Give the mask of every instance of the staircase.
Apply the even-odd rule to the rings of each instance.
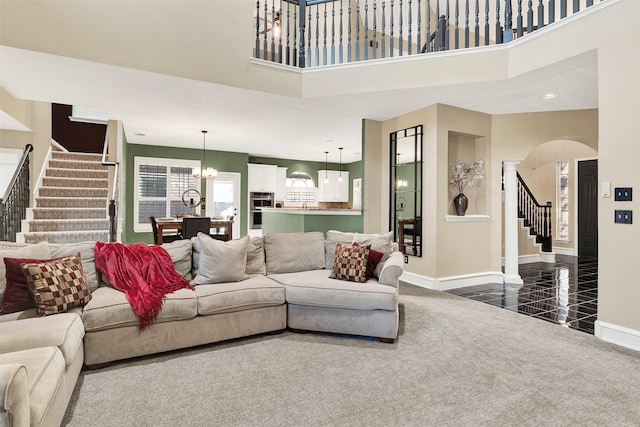
[[[552,252],[552,232],[551,215],[552,203],[548,202],[544,205],[540,204],[536,199],[527,185],[518,172],[517,176],[518,182],[518,218],[522,220],[523,226],[529,229],[529,235],[535,239],[535,243],[541,245],[541,252]]]
[[[38,191],[34,207],[28,212],[19,241],[30,243],[45,241],[52,243],[70,243],[91,240],[109,241],[109,221],[107,213],[108,197],[108,168],[101,164],[101,154],[76,153],[57,151],[53,151]]]

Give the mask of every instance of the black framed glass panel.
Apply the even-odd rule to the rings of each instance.
[[[390,228],[394,234],[394,241],[398,242],[399,250],[408,255],[422,257],[422,178],[423,174],[422,165],[422,144],[423,128],[421,124],[413,127],[390,133],[390,186],[391,190],[390,207]]]

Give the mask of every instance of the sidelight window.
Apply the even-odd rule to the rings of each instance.
[[[569,241],[569,162],[557,162],[557,205],[556,237],[556,241]]]

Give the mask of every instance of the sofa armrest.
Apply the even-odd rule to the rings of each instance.
[[[17,427],[30,425],[30,413],[29,390],[26,368],[22,365],[18,364],[0,364],[0,425]]]
[[[377,281],[381,284],[397,287],[399,278],[403,272],[404,258],[402,252],[396,251],[392,252],[386,260],[380,273]]]

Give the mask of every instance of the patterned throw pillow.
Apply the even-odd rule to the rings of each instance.
[[[369,247],[365,246],[354,246],[338,243],[336,247],[336,255],[332,271],[329,277],[344,280],[362,283],[367,281],[366,275],[369,252]]]
[[[92,298],[82,266],[80,254],[77,255],[40,263],[25,263],[21,265],[33,296],[35,305],[39,316],[44,316],[61,312],[73,307],[85,304]]]
[[[367,279],[375,276],[375,272],[376,268],[383,257],[385,253],[370,249],[367,264],[367,268],[366,275]],[[353,246],[361,246],[357,242],[353,242]],[[366,246],[370,248],[370,245],[366,245]]]

